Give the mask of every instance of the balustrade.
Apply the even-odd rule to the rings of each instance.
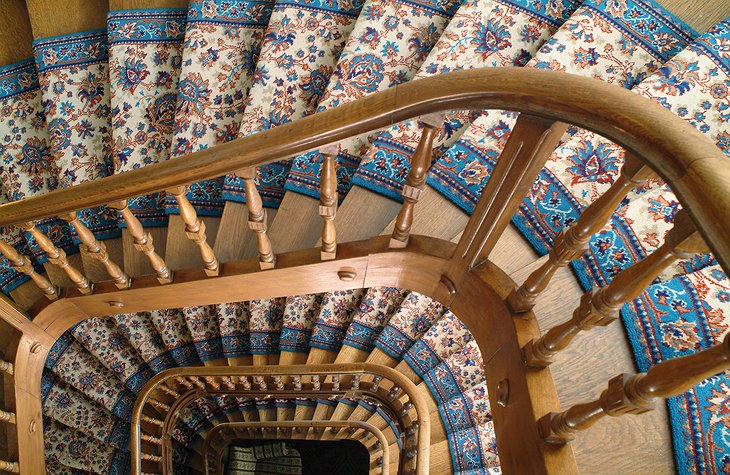
[[[579,332],[589,330],[596,326],[605,326],[616,320],[623,304],[639,296],[650,283],[665,269],[677,259],[690,257],[696,253],[706,252],[707,248],[686,212],[682,210],[676,214],[674,227],[668,234],[665,243],[644,259],[625,269],[615,276],[610,284],[599,289],[586,292],[582,297],[579,305],[574,312],[572,318],[552,328],[539,339],[529,341],[523,349],[526,365],[533,367],[544,367],[550,364],[554,355],[569,344]]]
[[[413,223],[415,206],[419,201],[422,190],[425,185],[427,174],[433,158],[433,143],[438,133],[438,129],[443,123],[444,114],[433,114],[422,118],[422,134],[418,145],[411,159],[410,169],[402,190],[403,204],[397,216],[390,243],[390,248],[403,248],[408,244],[411,228]]]
[[[35,284],[40,288],[49,300],[54,300],[58,299],[59,293],[58,288],[51,284],[49,280],[36,272],[30,261],[30,259],[18,253],[15,248],[4,241],[0,240],[0,251],[7,260],[13,265],[14,269],[30,277]]]
[[[256,187],[254,179],[256,172],[254,166],[240,171],[239,174],[244,181],[244,185],[246,197],[246,203],[249,215],[248,224],[249,228],[256,233],[258,247],[259,265],[262,270],[270,269],[275,267],[275,257],[270,240],[267,234],[268,224],[266,211],[263,205],[261,197]]]
[[[133,410],[131,451],[135,460],[159,461],[164,472],[171,463],[171,432],[181,412],[196,399],[207,396],[231,395],[252,398],[285,398],[304,397],[336,400],[342,396],[370,399],[387,413],[395,416],[394,424],[402,428],[402,434],[409,442],[408,447],[415,454],[412,461],[407,463],[407,468],[418,468],[418,473],[426,473],[428,465],[429,415],[425,401],[412,382],[392,368],[364,363],[351,364],[251,367],[228,367],[222,366],[177,368],[164,371],[152,378],[142,390]],[[192,389],[176,398],[173,404],[166,404],[151,395],[170,381],[190,381]],[[369,389],[357,390],[343,388],[339,381],[345,376],[352,380],[355,375],[366,375],[376,381]],[[161,447],[162,453],[158,459],[138,459],[142,441]],[[229,389],[219,382],[234,377],[242,381],[253,381],[248,390]],[[312,423],[312,421],[291,421],[292,427],[282,425],[282,421],[271,421],[268,427],[291,428]],[[393,392],[379,384],[388,380],[388,388],[396,387],[403,395],[402,399],[388,397]],[[316,434],[323,435],[323,430],[328,425],[309,425]],[[155,429],[155,433],[145,432],[141,422],[148,422]],[[351,427],[331,421],[323,421],[331,427]],[[132,473],[140,473],[141,465],[133,465]],[[203,387],[198,387],[195,382],[207,381]],[[150,408],[153,414],[145,414],[146,407]],[[161,427],[157,422],[163,419]],[[270,379],[274,385],[267,384]],[[352,422],[342,421],[345,425]],[[156,434],[158,428],[161,435]]]
[[[144,231],[144,227],[128,207],[127,199],[108,204],[108,208],[115,209],[120,213],[133,240],[135,249],[140,252],[146,255],[151,265],[157,276],[157,279],[160,284],[167,284],[171,283],[173,278],[172,273],[162,257],[156,252],[151,234]]]
[[[92,291],[92,285],[84,275],[80,271],[70,264],[64,251],[54,245],[52,241],[39,230],[36,227],[34,223],[29,222],[21,225],[20,227],[32,235],[38,245],[46,254],[50,263],[61,267],[79,291],[83,294],[90,294]]]
[[[33,321],[14,323],[25,339],[56,338],[70,325],[110,304],[105,293],[124,292],[125,311],[145,311],[154,300],[197,305],[194,289],[205,289],[205,303],[222,302],[248,285],[255,296],[277,285],[311,293],[343,288],[357,276],[369,285],[401,286],[424,292],[452,309],[494,358],[488,364],[507,373],[501,381],[487,381],[500,403],[493,408],[505,471],[546,466],[548,457],[555,466],[575,468],[569,451],[548,450],[526,430],[514,438],[501,424],[506,414],[520,421],[514,427],[535,427],[534,414],[555,411],[557,400],[548,371],[541,370],[579,331],[614,321],[622,304],[633,298],[676,258],[704,250],[703,239],[726,271],[730,268],[729,164],[715,146],[691,126],[660,106],[629,92],[592,80],[525,68],[502,68],[498,70],[464,71],[408,83],[316,115],[179,159],[2,206],[0,225],[20,225],[33,236],[53,264],[61,266],[83,295],[69,294],[73,302],[46,303],[32,313]],[[337,243],[334,222],[337,199],[335,154],[325,154],[321,177],[322,245],[318,260],[306,253],[282,255],[276,273],[255,273],[245,264],[232,263],[225,274],[206,240],[205,228],[185,196],[184,184],[214,178],[239,169],[245,184],[250,228],[257,234],[259,269],[273,269],[277,263],[266,229],[266,213],[254,181],[255,167],[317,149],[418,116],[422,117],[423,131],[403,191],[403,203],[391,238],[373,238],[368,245]],[[132,459],[165,465],[166,416],[180,408],[182,399],[202,394],[336,398],[375,398],[401,422],[406,436],[419,438],[418,453],[408,443],[404,459],[414,455],[416,464],[427,463],[428,444],[419,439],[430,431],[417,403],[399,378],[362,369],[338,372],[274,366],[245,371],[234,367],[185,368],[184,372],[164,381],[155,397],[147,397],[135,411],[134,425],[142,422],[155,433],[133,433]],[[578,221],[559,235],[545,262],[517,289],[486,260],[566,128],[566,122],[592,130],[629,149],[621,174],[612,188],[585,210]],[[556,271],[578,257],[629,190],[655,173],[665,179],[689,213],[680,213],[666,243],[643,260],[617,275],[609,286],[585,294],[572,318],[540,336],[529,311]],[[456,248],[429,237],[410,237],[413,215],[432,157],[433,142],[442,119],[427,114],[454,108],[517,110],[521,113]],[[128,198],[169,189],[179,203],[188,236],[198,245],[207,275],[217,275],[223,290],[186,271],[178,284],[155,287],[153,296],[147,283],[132,287],[120,267],[105,261],[104,249],[74,213],[106,203],[120,212],[138,250],[148,256],[160,284],[172,284],[172,273],[156,251],[151,238],[127,206]],[[693,356],[681,363],[665,361],[644,375],[615,377],[600,399],[539,420],[544,439],[559,444],[602,416],[645,411],[650,399],[674,393],[727,364],[727,339],[722,349],[714,349]],[[99,285],[99,295],[92,294],[92,284],[67,261],[65,254],[31,223],[54,216],[66,218],[93,255],[103,262],[119,289]],[[29,259],[4,242],[0,249],[17,270],[28,275],[49,299],[58,299],[59,291],[32,268]],[[498,348],[483,331],[484,317],[498,322],[505,302],[512,311]],[[142,454],[140,443],[161,445],[163,455]],[[34,462],[25,440],[19,456],[21,464]],[[521,348],[529,370],[499,362],[518,361]],[[42,431],[25,436],[42,448]],[[485,313],[483,300],[493,306],[495,315]],[[520,389],[528,395],[512,405]],[[30,418],[17,410],[19,424]],[[40,373],[27,377],[39,385]],[[23,368],[38,368],[23,360]],[[12,374],[12,365],[0,369]],[[699,229],[692,228],[690,213]],[[503,356],[514,349],[513,359]]]
[[[100,262],[105,268],[110,277],[113,279],[116,286],[121,289],[127,289],[131,284],[131,278],[116,264],[111,260],[107,252],[105,244],[97,240],[92,231],[87,228],[81,221],[76,212],[70,212],[60,216],[63,220],[70,224],[85,247],[90,257]]]
[[[555,237],[553,246],[549,253],[545,263],[532,273],[519,288],[513,291],[507,298],[507,302],[513,312],[525,312],[532,309],[539,294],[545,290],[556,271],[560,268],[568,265],[571,261],[576,259],[587,250],[591,237],[602,229],[618,205],[626,196],[630,190],[641,185],[655,174],[632,154],[627,151],[620,174],[610,188],[584,210],[577,221]]]
[[[631,375],[622,374],[610,379],[607,388],[598,399],[587,403],[575,405],[563,412],[547,414],[539,420],[538,425],[541,434],[547,443],[563,444],[573,439],[576,432],[585,430],[607,415],[616,417],[626,414],[639,414],[652,410],[657,399],[679,395],[705,379],[730,368],[730,333],[722,343],[711,348],[694,354],[664,361],[652,367],[648,372]]]
[[[187,198],[186,194],[187,188],[184,186],[180,186],[167,190],[167,193],[174,197],[178,205],[180,216],[185,224],[185,231],[188,238],[198,246],[203,263],[205,273],[209,276],[217,276],[220,271],[220,264],[207,240],[205,223],[198,217],[195,209]]]
[[[336,159],[338,152],[338,148],[334,146],[322,150],[323,162],[321,167],[320,182],[320,194],[319,213],[323,220],[321,260],[330,260],[336,258],[336,235],[335,220],[338,202],[337,183],[337,171]]]

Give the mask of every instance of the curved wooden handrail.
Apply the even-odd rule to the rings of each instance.
[[[393,368],[373,363],[343,363],[337,364],[273,366],[237,366],[185,367],[173,368],[160,372],[149,380],[138,394],[132,411],[130,430],[130,450],[132,461],[131,473],[136,474],[141,473],[141,447],[142,437],[141,424],[143,409],[154,391],[161,385],[182,376],[204,377],[209,376],[217,377],[288,376],[293,375],[306,376],[351,375],[368,373],[382,376],[400,388],[412,404],[417,415],[418,429],[416,448],[416,473],[428,474],[430,441],[430,415],[425,397],[411,380]],[[191,391],[186,397],[179,398],[175,403],[176,411],[169,409],[163,427],[163,437],[168,438],[171,423],[174,419],[174,413],[182,409],[194,399],[195,391]],[[244,393],[254,397],[280,393],[285,394],[291,393],[292,397],[303,395],[305,391],[282,391],[270,389],[258,391],[253,389]],[[375,392],[362,389],[370,397],[379,398]],[[225,394],[227,391],[208,391],[208,393]],[[390,404],[385,395],[381,402]],[[341,389],[337,392],[345,394],[347,390]]]
[[[495,109],[512,110],[573,124],[592,131],[619,144],[641,159],[667,181],[684,206],[688,209],[704,238],[726,271],[730,271],[730,213],[730,165],[720,150],[692,126],[654,101],[598,80],[558,72],[520,68],[487,68],[460,71],[406,83],[309,117],[256,134],[176,159],[44,195],[0,206],[0,226],[20,223],[92,207],[206,179],[211,179],[236,170],[266,164],[426,114],[456,109]]]
[[[310,428],[315,427],[325,428],[329,427],[346,428],[351,427],[364,430],[373,434],[379,442],[383,452],[381,466],[381,475],[389,475],[389,470],[390,460],[387,440],[384,434],[376,427],[366,422],[360,421],[309,420],[305,421],[270,421],[248,422],[230,422],[218,424],[210,431],[205,439],[203,451],[202,450],[205,467],[205,473],[211,473],[208,466],[208,455],[213,438],[222,431],[229,428],[238,429],[262,429],[271,428],[286,429],[302,427]]]

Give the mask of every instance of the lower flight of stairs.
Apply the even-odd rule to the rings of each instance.
[[[216,306],[165,310],[85,320],[66,332],[55,344],[47,360],[42,386],[47,460],[50,474],[78,470],[96,473],[123,473],[130,462],[128,448],[130,412],[138,393],[152,376],[167,368],[195,365],[226,365],[230,362],[266,364],[371,362],[393,367],[412,380],[428,402],[431,421],[431,473],[473,473],[499,469],[481,353],[468,331],[453,314],[422,294],[390,288],[374,288],[233,303]],[[365,421],[384,431],[391,448],[391,466],[397,467],[401,430],[382,409],[364,400],[258,399],[222,395],[197,399],[181,416],[172,433],[176,466],[202,471],[200,454],[203,438],[216,422],[316,420]],[[175,387],[161,404],[170,406],[185,388],[207,387],[203,378],[195,378]],[[304,437],[323,439],[335,438],[330,430],[315,434],[311,428]],[[374,439],[358,435],[365,445],[372,445]]]

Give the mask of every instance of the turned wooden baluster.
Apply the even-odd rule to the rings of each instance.
[[[187,237],[197,245],[199,249],[203,263],[206,275],[211,276],[218,276],[220,269],[220,264],[207,240],[205,223],[198,217],[195,209],[186,197],[186,187],[179,186],[166,191],[173,196],[177,202],[181,218],[185,224],[186,233]]]
[[[0,372],[10,375],[14,375],[14,367],[12,363],[7,361],[1,360],[0,361]]]
[[[13,462],[5,461],[0,460],[0,471],[4,471],[12,473],[19,473],[19,466],[17,462]]]
[[[588,291],[582,296],[580,304],[573,314],[572,318],[552,328],[539,339],[528,342],[523,349],[526,364],[531,367],[545,367],[552,363],[552,358],[557,352],[566,347],[580,331],[589,330],[595,326],[606,326],[618,318],[621,307],[626,303],[638,297],[651,282],[665,269],[677,259],[690,257],[694,254],[709,251],[686,211],[681,210],[676,214],[674,227],[667,235],[666,242],[646,258],[621,271],[610,284],[597,290]]]
[[[172,273],[161,256],[155,252],[152,235],[144,231],[143,226],[133,213],[129,210],[127,200],[108,204],[109,208],[116,209],[122,216],[129,232],[133,239],[135,248],[147,256],[153,268],[157,275],[157,279],[160,284],[166,284],[171,283],[173,278]]]
[[[81,241],[85,247],[90,257],[97,260],[103,264],[108,274],[114,281],[117,288],[122,289],[130,288],[131,283],[131,279],[118,265],[111,261],[107,252],[105,244],[97,240],[92,231],[85,226],[78,217],[77,212],[71,212],[59,217],[72,226]]]
[[[259,265],[262,270],[275,268],[275,258],[270,241],[267,234],[267,214],[254,181],[255,173],[255,168],[249,168],[239,172],[239,175],[244,181],[246,200],[249,216],[248,224],[249,228],[257,234],[259,261]]]
[[[404,248],[408,243],[414,216],[414,210],[426,181],[428,171],[430,167],[433,155],[433,142],[443,121],[443,114],[435,114],[423,117],[421,121],[423,125],[422,134],[418,145],[411,159],[411,166],[402,190],[403,204],[396,220],[389,246],[391,248]]]
[[[320,177],[320,196],[319,213],[323,220],[321,260],[333,260],[336,256],[336,230],[334,221],[336,214],[338,202],[337,183],[337,176],[336,172],[337,166],[336,159],[338,152],[337,146],[333,146],[321,150],[323,160]]]
[[[16,415],[13,413],[0,410],[0,422],[11,424],[15,424],[16,422]]]
[[[89,295],[92,291],[92,285],[83,274],[69,263],[65,252],[61,249],[56,247],[51,240],[35,227],[34,223],[29,222],[19,226],[32,235],[41,249],[47,254],[49,262],[62,268],[70,279],[81,293]]]
[[[24,274],[31,278],[36,285],[41,289],[49,300],[56,300],[59,295],[58,289],[53,285],[43,276],[36,272],[28,258],[18,253],[14,247],[4,241],[0,240],[0,251],[8,260],[13,266],[15,270]],[[12,364],[11,369],[12,372]]]
[[[649,178],[653,176],[653,172],[631,153],[627,152],[621,173],[612,186],[594,202],[587,207],[576,222],[568,228],[563,230],[555,237],[553,246],[545,263],[531,274],[520,287],[512,292],[506,300],[512,312],[525,312],[532,309],[539,294],[545,290],[554,274],[558,269],[567,265],[573,260],[581,256],[588,248],[591,237],[602,229],[619,204],[623,200],[630,190],[642,184]]]
[[[573,439],[575,432],[586,429],[605,416],[620,416],[626,414],[639,414],[652,410],[657,399],[679,395],[704,380],[730,368],[730,333],[721,344],[697,353],[664,361],[654,366],[646,373],[618,375],[609,381],[608,386],[597,400],[573,406],[564,412],[547,414],[537,421],[541,435],[548,443],[564,444]]]

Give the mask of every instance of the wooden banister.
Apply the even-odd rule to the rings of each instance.
[[[54,245],[52,241],[47,236],[37,229],[33,222],[28,222],[19,226],[31,234],[36,241],[38,245],[47,255],[49,262],[62,268],[70,279],[75,285],[78,290],[83,294],[90,294],[92,291],[92,285],[83,274],[83,273],[70,264],[64,251]]]
[[[275,268],[275,257],[270,240],[267,234],[267,215],[266,211],[263,207],[263,202],[254,181],[256,171],[255,167],[251,167],[237,172],[244,181],[244,185],[246,198],[246,203],[249,215],[248,224],[249,228],[256,233],[257,238],[259,261],[259,265],[262,270]]]
[[[437,299],[448,305],[466,273],[485,262],[492,249],[508,224],[539,172],[567,129],[567,125],[538,117],[521,114],[518,119],[503,150],[456,248],[454,255],[442,277]]]
[[[532,309],[539,294],[546,289],[555,272],[560,268],[566,266],[573,260],[578,258],[587,250],[591,237],[602,229],[618,205],[630,190],[640,185],[653,175],[652,170],[630,153],[627,153],[620,174],[612,186],[595,201],[586,208],[576,222],[556,236],[551,250],[545,263],[531,274],[520,287],[512,292],[508,297],[507,302],[513,312],[525,312]]]
[[[14,247],[0,239],[0,252],[13,265],[14,269],[28,276],[43,292],[46,297],[50,300],[54,300],[58,299],[59,293],[58,288],[53,285],[50,281],[43,276],[37,273],[31,263],[29,258],[18,253]]]
[[[129,232],[133,239],[135,249],[147,256],[153,269],[157,275],[157,279],[160,284],[168,284],[172,282],[172,273],[162,257],[156,252],[151,234],[144,231],[143,225],[140,222],[128,207],[128,203],[125,199],[120,201],[107,204],[107,206],[118,211],[122,216]]]
[[[322,260],[330,260],[336,258],[336,249],[337,245],[336,238],[335,218],[338,204],[337,181],[336,169],[337,171],[336,159],[338,152],[337,147],[329,147],[320,151],[323,158],[320,177],[320,196],[319,213],[323,220],[322,237],[322,245],[321,256]]]
[[[173,188],[168,189],[167,193],[172,195],[176,200],[181,218],[185,224],[185,231],[188,238],[198,246],[206,275],[211,276],[217,276],[220,271],[220,264],[207,240],[205,223],[198,217],[195,209],[186,197],[187,187],[183,186],[178,186]]]
[[[727,335],[722,343],[709,349],[690,355],[663,361],[650,369],[647,373],[641,373],[633,375],[622,374],[610,379],[607,388],[598,399],[584,404],[575,405],[563,412],[547,414],[539,420],[539,430],[547,443],[563,444],[573,439],[575,432],[587,429],[605,416],[620,416],[626,414],[639,414],[652,410],[656,399],[669,397],[681,394],[702,381],[730,367],[730,335]]]
[[[596,326],[606,326],[618,318],[621,307],[641,294],[661,272],[677,259],[689,257],[697,253],[706,252],[707,248],[688,215],[683,209],[676,214],[674,228],[668,233],[666,242],[653,253],[617,274],[610,284],[597,290],[588,291],[582,296],[580,304],[573,314],[572,318],[552,328],[539,339],[528,342],[524,348],[524,356],[526,364],[531,367],[545,367],[552,363],[552,358],[557,352],[566,347],[579,332],[589,330]]]
[[[390,243],[390,248],[403,248],[407,245],[414,217],[414,207],[419,200],[422,189],[425,185],[427,173],[430,167],[433,157],[433,143],[443,122],[444,114],[435,114],[421,118],[423,128],[419,143],[411,159],[410,169],[402,190],[403,203],[396,220]]]
[[[724,204],[730,193],[730,165],[715,145],[691,125],[653,101],[602,81],[558,72],[526,68],[486,68],[459,71],[405,83],[285,125],[172,160],[24,200],[0,205],[0,226],[20,223],[101,205],[224,175],[230,172],[273,162],[422,115],[455,109],[492,109],[511,110],[572,124],[593,131],[627,149],[651,167],[669,184],[684,206],[689,209],[703,236],[726,271],[730,270],[730,219],[730,208]]]
[[[110,277],[113,279],[116,286],[121,289],[128,288],[131,284],[131,278],[116,264],[110,259],[104,244],[96,239],[92,231],[87,228],[81,221],[75,211],[60,215],[63,220],[70,224],[74,229],[79,238],[85,247],[90,257],[102,263]]]

